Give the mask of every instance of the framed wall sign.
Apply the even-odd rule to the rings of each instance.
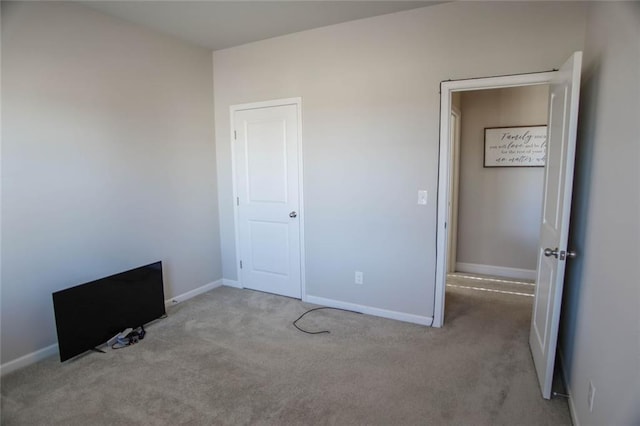
[[[544,167],[546,162],[547,125],[537,125],[535,126],[485,128],[484,143],[484,167]]]

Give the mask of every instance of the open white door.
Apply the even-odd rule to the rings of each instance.
[[[541,229],[540,234],[535,297],[529,341],[534,362],[543,397],[550,399],[553,377],[566,259],[575,255],[567,249],[573,178],[582,52],[576,52],[560,69],[550,82],[550,90],[547,147]]]

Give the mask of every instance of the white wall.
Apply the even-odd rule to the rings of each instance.
[[[79,5],[47,2],[2,3],[2,354],[2,364],[56,342],[51,292],[157,260],[164,261],[166,297],[180,294],[221,278],[213,117],[213,97],[211,52],[106,16]]]
[[[640,425],[640,288],[638,276],[640,261],[640,175],[638,165],[640,158],[640,83],[640,3],[591,3],[588,20],[582,83],[570,245],[579,254],[576,259],[568,262],[561,328],[560,350],[571,395],[571,405],[578,425]],[[592,413],[588,408],[588,384],[591,379],[596,389]]]
[[[214,52],[214,77],[221,230],[224,278],[237,279],[236,271],[229,119],[229,105],[297,96],[302,96],[306,239],[306,285],[310,295],[427,317],[433,315],[435,263],[437,170],[439,115],[439,83],[444,80],[547,70],[557,67],[574,51],[582,49],[584,34],[584,3],[454,2],[317,29]],[[429,205],[420,207],[416,204],[418,188],[429,192]],[[354,270],[364,271],[364,285],[354,285]]]
[[[543,125],[547,123],[548,85],[538,85],[525,87],[462,92],[462,112],[461,129],[459,206],[457,252],[457,262],[485,266],[513,268],[532,271],[536,268],[543,191],[544,167],[522,167],[484,168],[484,128],[489,127]]]

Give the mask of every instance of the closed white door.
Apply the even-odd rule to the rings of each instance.
[[[234,150],[238,231],[241,282],[243,287],[301,299],[300,211],[299,174],[299,153],[298,104],[283,105],[234,111]]]
[[[529,342],[543,398],[550,398],[554,367],[566,260],[572,255],[567,246],[569,227],[576,138],[581,64],[582,52],[576,52],[560,69],[550,83],[549,115],[542,219],[538,259],[535,300],[533,309]]]

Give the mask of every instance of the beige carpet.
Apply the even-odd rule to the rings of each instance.
[[[312,305],[284,297],[222,287],[171,308],[168,317],[149,326],[147,337],[135,346],[102,354],[91,353],[61,365],[55,357],[5,376],[2,381],[2,425],[16,425],[424,425],[570,425],[566,401],[541,399],[527,343],[532,298],[454,288],[448,290],[446,325],[442,330],[346,312],[323,310],[310,313],[298,325],[313,330],[329,329],[331,334],[309,335],[297,331],[290,323]]]

